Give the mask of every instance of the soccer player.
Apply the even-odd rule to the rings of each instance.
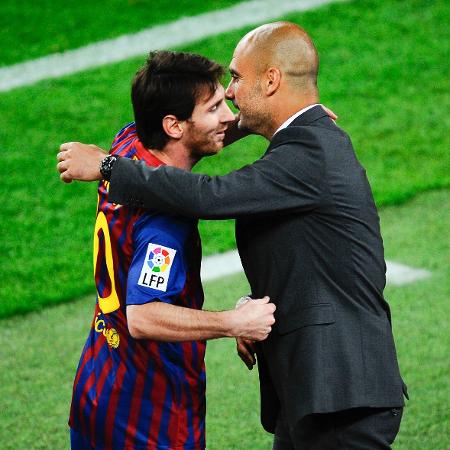
[[[173,449],[196,450],[205,448],[205,340],[222,337],[241,337],[259,341],[266,338],[274,321],[274,306],[267,297],[250,302],[237,309],[219,312],[202,311],[203,295],[200,277],[201,248],[196,220],[149,212],[108,202],[108,182],[99,183],[97,216],[94,234],[94,258],[95,278],[98,294],[91,330],[81,356],[74,383],[70,420],[72,449]],[[218,64],[198,55],[164,51],[151,54],[144,68],[137,73],[133,82],[132,94],[135,122],[128,125],[118,133],[112,145],[111,155],[142,160],[151,166],[170,165],[188,170],[204,156],[213,155],[221,150],[227,129],[235,118],[224,100],[224,90],[220,83],[223,70]],[[108,171],[108,158],[102,166],[104,174]]]

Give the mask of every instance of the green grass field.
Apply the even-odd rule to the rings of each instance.
[[[399,207],[387,207],[380,210],[387,257],[403,263],[432,270],[432,278],[403,287],[388,287],[386,294],[392,307],[394,331],[401,370],[409,388],[410,396],[395,450],[448,450],[450,414],[447,406],[450,393],[448,351],[444,343],[448,334],[450,282],[450,245],[443,239],[450,226],[450,191],[445,190],[423,194]],[[0,391],[1,404],[0,443],[1,450],[68,449],[67,419],[73,378],[80,353],[92,319],[94,299],[92,295],[77,301],[45,309],[41,311],[0,321],[0,372],[1,376]],[[231,338],[209,342],[207,353],[208,386],[207,391],[208,406],[207,427],[208,450],[260,450],[270,448],[271,436],[264,432],[259,424],[259,395],[256,371],[248,372],[235,354],[235,344]],[[247,291],[248,287],[242,274],[205,284],[206,309],[222,309],[231,307],[238,296]]]
[[[206,2],[198,2],[187,0],[178,0],[175,8],[172,0],[110,0],[106,1],[94,0],[65,0],[63,6],[52,0],[41,0],[37,2],[24,0],[19,3],[15,0],[3,0],[0,4],[0,40],[2,44],[0,51],[0,67],[9,65],[35,58],[80,47],[95,42],[116,37],[125,34],[133,33],[160,23],[166,23],[184,16],[190,16],[213,10],[224,8],[240,2],[240,0],[210,0]]]
[[[450,120],[443,112],[449,106],[448,81],[444,74],[449,68],[445,35],[445,2],[416,1],[386,2],[365,1],[336,4],[288,17],[310,30],[320,52],[322,64],[320,81],[323,101],[340,115],[339,124],[350,133],[359,156],[366,168],[379,205],[398,203],[420,192],[450,185],[450,142],[447,130]],[[0,243],[3,264],[0,270],[0,316],[39,309],[44,305],[58,303],[92,291],[91,262],[91,236],[96,204],[95,186],[83,184],[62,185],[55,170],[55,154],[61,142],[72,140],[94,142],[108,148],[115,132],[131,119],[129,92],[130,79],[145,58],[139,58],[56,80],[44,81],[33,86],[0,94],[0,113],[3,125],[0,129],[2,221],[5,238]],[[196,170],[216,174],[224,173],[254,160],[263,152],[266,144],[262,139],[252,138],[225,151],[218,157],[203,161]],[[202,41],[186,48],[215,58],[225,64],[230,59],[234,45],[246,30],[239,30]],[[229,221],[201,225],[205,255],[234,247],[233,224]]]

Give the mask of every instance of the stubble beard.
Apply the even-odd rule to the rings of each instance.
[[[271,121],[271,115],[266,111],[253,109],[242,113],[241,109],[241,117],[238,123],[238,129],[249,132],[255,134],[264,136],[269,125]]]
[[[240,111],[241,116],[237,126],[241,130],[250,132],[250,133],[264,136],[268,127],[271,122],[271,117],[268,111],[264,107],[263,96],[259,84],[256,84],[247,97],[245,103],[248,107],[241,108]]]
[[[221,144],[216,138],[216,131],[205,134],[199,132],[195,132],[189,142],[189,146],[191,150],[191,154],[200,159],[201,158],[209,156],[213,156],[219,153],[223,147],[223,141]]]

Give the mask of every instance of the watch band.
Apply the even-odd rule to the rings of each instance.
[[[118,158],[117,156],[113,155],[107,155],[100,163],[100,167],[99,169],[103,180],[110,181],[112,170],[114,164]]]

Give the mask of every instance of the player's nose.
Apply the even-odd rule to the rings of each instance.
[[[234,113],[233,113],[228,105],[224,101],[224,106],[222,116],[222,122],[226,123],[231,122],[233,122],[235,119]]]

